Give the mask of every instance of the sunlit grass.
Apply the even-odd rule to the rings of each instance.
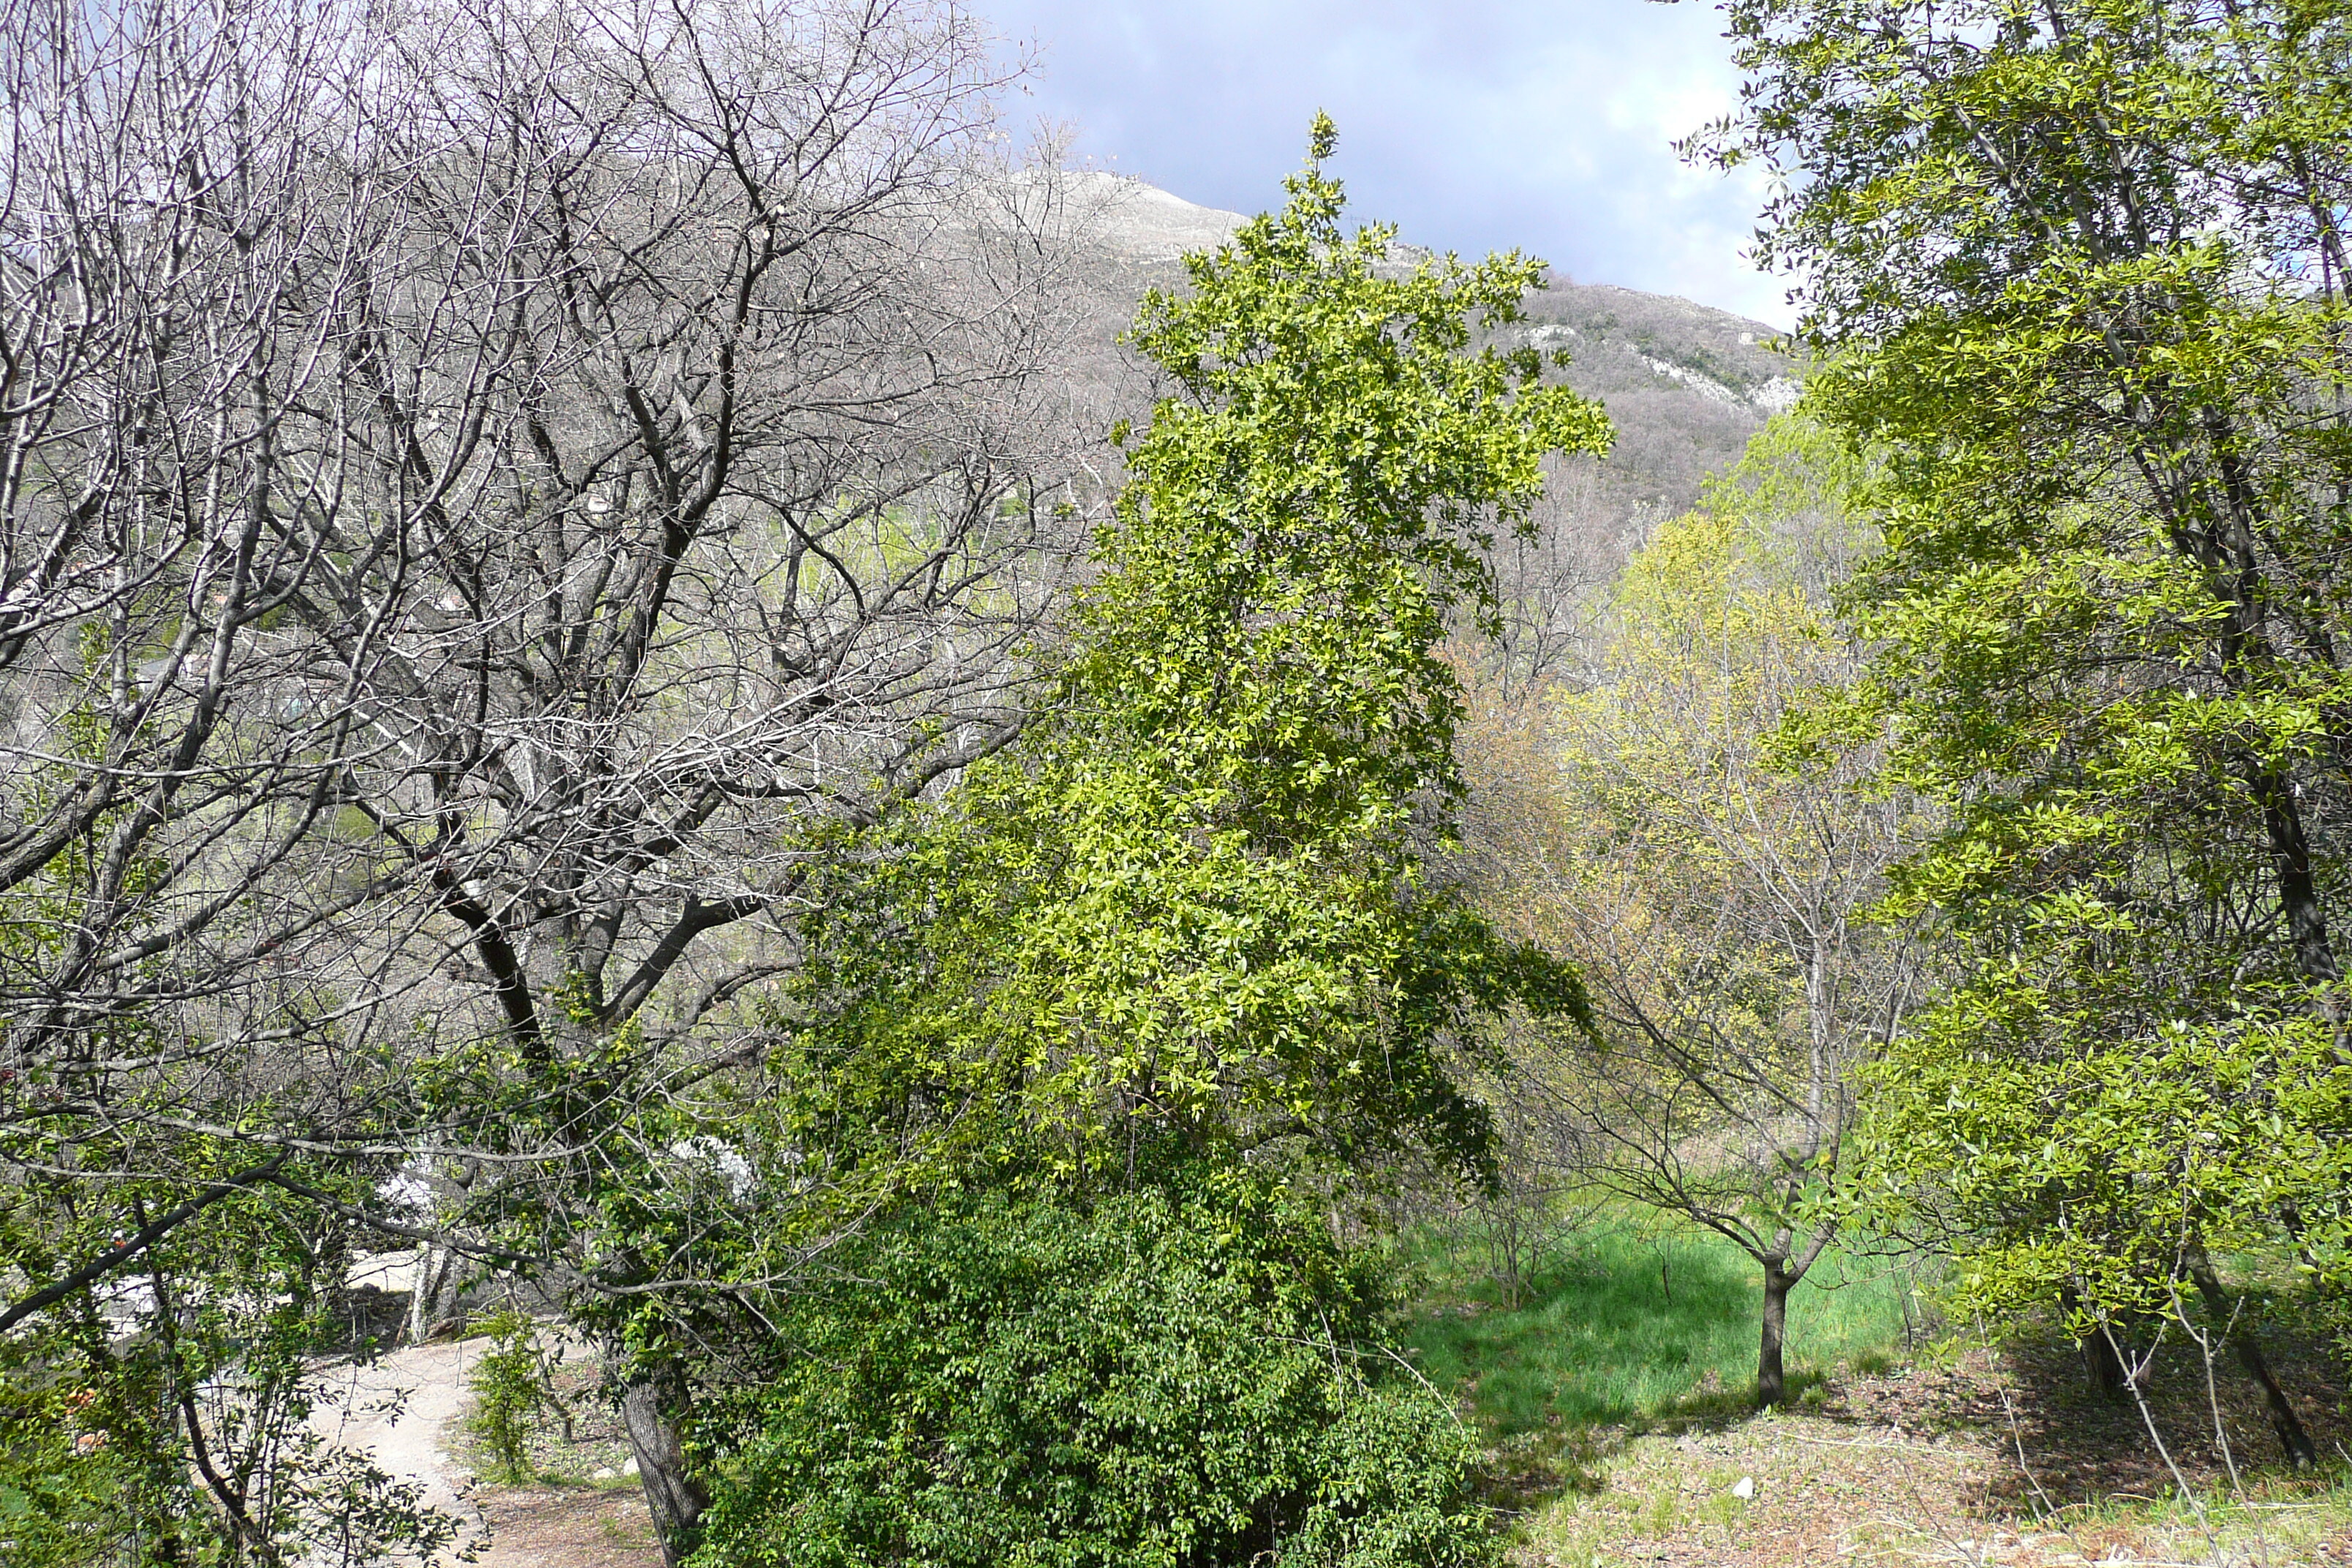
[[[1695,1227],[1661,1233],[1605,1214],[1566,1235],[1528,1269],[1514,1295],[1491,1277],[1483,1248],[1452,1252],[1433,1233],[1418,1238],[1414,1254],[1427,1289],[1406,1337],[1431,1382],[1465,1396],[1488,1431],[1499,1439],[1548,1428],[1628,1424],[1678,1415],[1733,1415],[1746,1408],[1752,1395],[1759,1335],[1761,1281],[1757,1266],[1727,1241]],[[1832,1250],[1790,1295],[1787,1356],[1791,1400],[1799,1400],[1841,1363],[1874,1371],[1902,1351],[1906,1325],[1904,1274],[1890,1260]]]
[[[1730,1243],[1695,1228],[1659,1229],[1620,1209],[1558,1227],[1557,1237],[1512,1283],[1496,1277],[1494,1256],[1475,1231],[1422,1230],[1411,1241],[1423,1291],[1406,1334],[1417,1364],[1434,1385],[1458,1396],[1490,1444],[1481,1493],[1511,1525],[1514,1563],[1592,1568],[1654,1555],[1654,1542],[1743,1542],[1751,1509],[1779,1508],[1774,1531],[1819,1530],[1844,1562],[1905,1563],[1945,1555],[1992,1528],[2039,1537],[2091,1562],[2105,1559],[2202,1563],[2317,1562],[2319,1543],[2345,1540],[2352,1466],[2326,1465],[2318,1475],[2248,1474],[2242,1492],[2219,1477],[2197,1494],[2087,1491],[2053,1454],[2043,1474],[2059,1499],[1988,1513],[1952,1490],[1951,1467],[2008,1462],[2010,1436],[1996,1433],[1988,1450],[1928,1446],[1906,1455],[1900,1480],[1910,1500],[1891,1511],[1880,1506],[1885,1457],[1878,1447],[1803,1441],[1809,1426],[1790,1417],[1820,1405],[1832,1414],[1840,1384],[1902,1363],[1934,1367],[1953,1347],[1922,1333],[1905,1261],[1832,1250],[1792,1295],[1787,1351],[1791,1409],[1778,1419],[1750,1421],[1761,1290],[1759,1269]],[[2231,1278],[2269,1278],[2257,1259],[2238,1261]],[[1745,1476],[1759,1485],[1752,1502],[1732,1490]],[[1920,1262],[1918,1288],[1932,1291],[1933,1265]]]

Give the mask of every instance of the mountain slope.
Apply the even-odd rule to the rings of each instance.
[[[1508,661],[1525,680],[1556,673],[1602,588],[1656,523],[1694,505],[1705,479],[1735,462],[1751,434],[1796,398],[1795,365],[1773,345],[1774,330],[1762,323],[1683,300],[1605,284],[1579,284],[1556,272],[1524,302],[1528,320],[1501,334],[1499,342],[1570,354],[1565,383],[1603,402],[1617,429],[1616,447],[1605,461],[1572,458],[1562,464],[1540,510],[1535,540],[1498,544],[1496,564],[1509,610],[1514,642]],[[1068,199],[1084,213],[1097,255],[1105,331],[1114,331],[1147,287],[1181,287],[1181,254],[1219,244],[1244,221],[1242,215],[1198,205],[1135,179],[1100,173],[1068,175]],[[1402,265],[1422,259],[1429,251],[1400,243],[1392,253]]]
[[[1625,500],[1680,510],[1696,499],[1699,479],[1729,462],[1766,416],[1795,401],[1791,362],[1771,347],[1774,331],[1762,323],[1680,299],[1602,284],[1578,284],[1555,272],[1549,285],[1526,300],[1529,321],[1507,339],[1572,355],[1567,383],[1602,400],[1620,426],[1620,445],[1611,462]],[[1072,175],[1076,198],[1092,208],[1097,242],[1140,293],[1142,286],[1176,282],[1178,256],[1222,242],[1244,220],[1243,215],[1197,205],[1138,180],[1099,173]],[[1400,244],[1400,260],[1417,260],[1429,252]]]

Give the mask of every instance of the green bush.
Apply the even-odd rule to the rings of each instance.
[[[1490,1561],[1492,1538],[1466,1485],[1476,1447],[1447,1405],[1388,1353],[1378,1268],[1338,1247],[1312,1206],[1270,1184],[1232,1172],[1091,1201],[964,1194],[898,1217],[860,1242],[837,1287],[801,1297],[780,1327],[803,1352],[751,1402],[757,1434],[719,1469],[697,1568],[876,1565],[1193,1568],[1259,1563],[1335,1568],[1431,1568]]]
[[[477,1360],[467,1380],[476,1403],[468,1423],[504,1482],[517,1485],[530,1479],[532,1471],[528,1445],[531,1426],[542,1409],[555,1406],[551,1378],[556,1356],[541,1344],[536,1322],[511,1305],[492,1315],[483,1325],[490,1345]]]

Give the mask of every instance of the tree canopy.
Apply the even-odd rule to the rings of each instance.
[[[1517,1005],[1581,1018],[1584,995],[1571,970],[1502,938],[1421,870],[1462,789],[1451,747],[1461,696],[1437,649],[1456,614],[1493,616],[1485,544],[1527,514],[1549,450],[1606,442],[1599,410],[1542,380],[1535,356],[1470,349],[1473,326],[1507,321],[1536,268],[1518,258],[1391,269],[1389,229],[1340,230],[1341,190],[1321,172],[1333,134],[1323,120],[1287,205],[1188,264],[1192,290],[1147,298],[1131,341],[1172,383],[1144,432],[1118,431],[1129,469],[1049,700],[1018,742],[950,790],[841,845],[780,1022],[779,1071],[803,1110],[802,1170],[874,1184],[880,1211],[859,1270],[897,1281],[887,1313],[804,1289],[779,1308],[873,1386],[793,1373],[712,1440],[742,1447],[709,1517],[711,1560],[922,1560],[1188,1561],[1260,1550],[1305,1563],[1454,1562],[1483,1553],[1451,1413],[1391,1365],[1372,1276],[1338,1253],[1317,1197],[1414,1159],[1477,1181],[1492,1158],[1486,1120],[1454,1068],[1483,1017]],[[963,1345],[943,1382],[921,1364],[940,1344]]]
[[[1875,1078],[1874,1159],[1891,1215],[1937,1220],[1968,1257],[1965,1300],[2007,1310],[2066,1290],[2098,1312],[2172,1309],[2191,1281],[2227,1321],[2210,1252],[2272,1237],[2341,1282],[2349,1067],[2336,925],[2347,868],[2342,555],[2351,450],[2343,416],[2346,18],[2331,5],[1859,5],[1744,0],[1728,9],[1749,81],[1741,110],[1698,143],[1723,163],[1760,157],[1796,177],[1765,213],[1763,254],[1801,270],[1806,337],[1830,362],[1810,391],[1819,415],[1885,458],[1874,497],[1887,542],[1851,589],[1858,626],[1876,653],[1846,715],[1852,735],[1889,728],[1897,777],[1949,803],[1950,827],[1899,877],[1900,908],[1937,910],[1967,955],[1963,980],[1904,1035]],[[2273,1412],[2296,1458],[2310,1452],[2273,1388]]]
[[[1473,325],[1507,322],[1536,264],[1510,256],[1467,267],[1450,258],[1392,276],[1386,227],[1342,233],[1340,188],[1320,173],[1328,124],[1284,211],[1251,221],[1223,248],[1189,260],[1192,292],[1147,298],[1132,340],[1173,382],[1143,433],[1121,432],[1130,475],[1099,548],[1104,574],[1081,598],[1056,696],[1016,748],[980,767],[937,809],[912,814],[828,906],[798,995],[820,1056],[862,1053],[1019,1091],[1023,1117],[1069,1134],[1056,1158],[1072,1170],[1122,1160],[1137,1137],[1251,1145],[1289,1137],[1341,1162],[1412,1148],[1475,1173],[1486,1154],[1483,1120],[1449,1075],[1444,1056],[1476,1016],[1520,1004],[1576,1016],[1584,1005],[1575,976],[1532,948],[1511,945],[1421,870],[1425,849],[1446,839],[1461,784],[1452,749],[1461,692],[1438,649],[1455,616],[1492,617],[1496,601],[1482,548],[1539,495],[1546,453],[1606,444],[1599,408],[1541,379],[1532,353],[1468,352]]]

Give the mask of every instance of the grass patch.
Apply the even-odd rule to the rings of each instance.
[[[1513,1563],[1591,1568],[1645,1560],[1895,1563],[1971,1555],[1996,1536],[2011,1539],[2021,1562],[2315,1563],[2351,1536],[2352,1461],[2298,1477],[2276,1469],[2258,1392],[2226,1362],[2215,1378],[2244,1486],[2233,1489],[2213,1447],[2203,1367],[2177,1342],[2159,1362],[2147,1396],[2196,1497],[2181,1497],[2147,1444],[2139,1407],[2098,1397],[2070,1340],[2046,1322],[1996,1348],[1923,1344],[1907,1269],[1897,1260],[1830,1251],[1790,1298],[1790,1407],[1770,1419],[1749,1419],[1761,1297],[1760,1271],[1736,1247],[1695,1227],[1663,1229],[1622,1208],[1569,1226],[1508,1280],[1496,1277],[1497,1235],[1432,1227],[1406,1240],[1423,1288],[1405,1337],[1432,1383],[1458,1395],[1488,1440],[1480,1495],[1509,1526]],[[2341,1377],[2313,1334],[2291,1330],[2301,1303],[2266,1258],[2233,1259],[2232,1284],[2250,1284],[2277,1365],[2325,1452],[2345,1439]]]
[[[1660,1232],[1604,1215],[1541,1256],[1520,1284],[1515,1307],[1485,1270],[1480,1253],[1451,1251],[1436,1235],[1421,1237],[1413,1254],[1426,1283],[1423,1300],[1405,1336],[1426,1376],[1464,1394],[1490,1435],[1500,1440],[1562,1426],[1636,1426],[1659,1418],[1732,1417],[1746,1411],[1753,1388],[1761,1307],[1760,1272],[1743,1252],[1714,1234],[1694,1228]],[[1799,1401],[1840,1363],[1877,1371],[1900,1353],[1906,1342],[1906,1282],[1887,1260],[1830,1250],[1790,1295],[1787,1354],[1791,1398]]]

